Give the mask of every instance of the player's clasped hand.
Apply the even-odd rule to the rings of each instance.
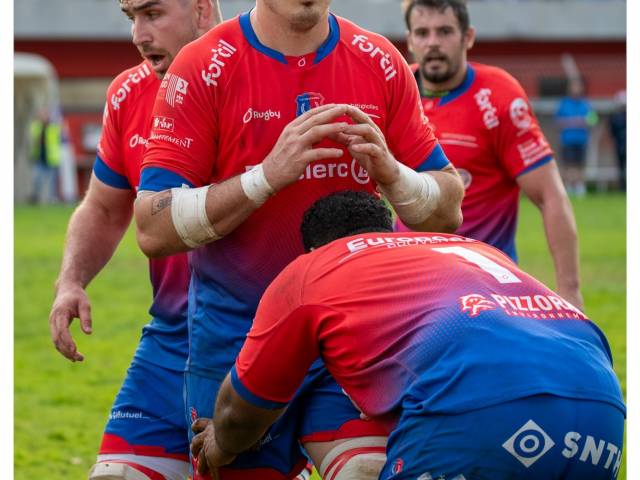
[[[347,106],[347,115],[355,122],[337,135],[337,140],[346,145],[350,153],[368,173],[372,180],[381,185],[390,184],[397,180],[399,173],[398,162],[389,150],[383,133],[368,115],[358,108],[353,106]]]
[[[272,150],[262,163],[267,182],[276,192],[298,180],[310,163],[318,160],[342,157],[344,150],[337,148],[314,148],[314,145],[325,139],[333,136],[346,129],[350,125],[345,122],[333,122],[346,114],[348,106],[342,105],[328,104],[310,110],[294,120],[285,127]]]
[[[74,318],[79,318],[82,331],[86,334],[91,334],[92,330],[91,323],[90,303],[88,298],[84,289],[79,286],[74,286],[60,285],[58,287],[56,297],[49,316],[49,321],[51,336],[53,342],[57,350],[65,357],[72,361],[80,361],[84,360],[84,356],[79,352],[70,332],[70,326]]]
[[[210,473],[213,480],[218,480],[217,468],[229,464],[235,459],[236,455],[226,453],[219,448],[216,441],[213,420],[206,418],[198,418],[193,423],[191,427],[192,431],[197,434],[193,438],[191,444],[191,451],[193,458],[197,458],[197,470],[199,474],[204,475]]]

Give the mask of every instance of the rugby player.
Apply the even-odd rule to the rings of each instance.
[[[213,422],[202,419],[193,427],[200,432],[192,441],[192,450],[210,470],[223,465],[256,441],[265,429],[281,414],[318,354],[334,377],[364,415],[389,421],[388,459],[379,479],[524,480],[552,479],[585,480],[615,479],[621,464],[625,410],[620,385],[613,370],[610,349],[603,332],[578,309],[517,267],[504,253],[484,243],[457,235],[392,232],[392,218],[384,203],[365,192],[341,192],[319,200],[305,215],[301,230],[307,255],[298,256],[271,284],[261,300],[252,329],[218,395]]]
[[[52,339],[60,353],[72,361],[82,361],[84,357],[77,349],[69,330],[73,318],[79,318],[83,333],[92,333],[90,305],[85,288],[107,263],[130,223],[142,159],[151,127],[151,112],[160,81],[180,48],[222,21],[218,2],[209,0],[122,0],[119,5],[132,22],[133,42],[144,59],[142,63],[121,73],[109,87],[97,157],[87,194],[70,220],[62,265],[56,285],[56,295],[50,316]],[[90,479],[164,479],[175,480],[187,478],[188,470],[188,421],[184,415],[183,388],[183,373],[188,351],[186,310],[189,275],[186,255],[150,260],[150,274],[153,291],[153,302],[149,311],[153,320],[143,328],[141,339],[121,389],[116,398],[103,437],[96,465],[91,469]]]
[[[140,247],[152,257],[190,250],[193,272],[189,307],[190,347],[186,383],[187,408],[194,417],[211,415],[214,398],[248,332],[261,294],[281,269],[303,251],[297,231],[303,212],[314,201],[327,193],[348,188],[372,191],[376,183],[406,222],[419,229],[454,230],[460,224],[461,182],[438,145],[423,114],[415,81],[406,62],[388,40],[329,13],[329,0],[258,0],[254,9],[223,24],[182,50],[167,73],[156,99],[154,118],[170,119],[170,125],[154,123],[142,167],[140,192],[135,207]],[[280,478],[294,474],[299,465],[290,440],[299,438],[318,467],[328,458],[340,465],[335,480],[376,478],[385,439],[376,423],[359,420],[359,414],[319,363],[287,415],[261,442],[260,451],[244,454],[221,475],[238,475],[245,469],[262,468],[259,478]],[[297,434],[290,431],[299,423]]]
[[[515,239],[520,190],[538,207],[542,215],[548,246],[554,261],[557,291],[578,308],[584,307],[580,290],[578,248],[575,219],[552,152],[540,128],[524,91],[516,79],[500,68],[467,61],[467,54],[475,42],[475,30],[470,24],[466,0],[404,0],[403,5],[407,29],[408,48],[418,63],[414,68],[425,111],[446,154],[458,170],[465,183],[466,191],[462,208],[464,221],[457,233],[486,242],[502,250],[517,262]]]

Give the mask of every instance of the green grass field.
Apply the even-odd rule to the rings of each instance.
[[[15,211],[15,376],[14,397],[15,419],[15,480],[45,479],[50,480],[84,479],[95,458],[105,420],[133,353],[142,327],[148,319],[146,311],[151,297],[145,260],[137,248],[131,231],[106,269],[88,290],[93,306],[94,333],[89,337],[81,334],[74,323],[73,333],[87,360],[73,365],[56,352],[49,339],[48,314],[52,299],[53,284],[58,270],[67,221],[72,209],[67,207],[17,207]],[[622,195],[591,196],[574,202],[580,235],[583,290],[587,313],[605,330],[611,344],[617,372],[624,388],[626,371],[626,338],[625,328],[626,294],[625,199]],[[539,214],[526,200],[522,206],[518,242],[521,266],[553,288],[553,274]],[[626,479],[624,463],[619,478]]]

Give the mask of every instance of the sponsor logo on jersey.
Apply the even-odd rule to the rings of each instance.
[[[556,444],[543,429],[532,420],[530,419],[507,440],[501,446],[506,450],[527,468],[528,468],[536,462]]]
[[[591,435],[584,435],[574,431],[566,433],[564,437],[564,447],[561,453],[567,459],[577,458],[577,460],[584,463],[588,462],[595,466],[599,466],[607,470],[612,469],[613,473],[612,478],[616,478],[621,465],[622,455],[621,449],[616,445],[610,442],[596,438]]]
[[[563,447],[560,454],[567,459],[573,459],[612,471],[612,478],[616,478],[621,465],[622,451],[620,447],[608,441],[574,431],[568,431],[563,438],[563,445],[559,445],[557,448]],[[507,440],[501,446],[528,468],[536,462],[556,445],[552,438],[536,423],[531,418]]]
[[[150,139],[172,143],[177,146],[183,148],[190,149],[193,142],[193,138],[178,138],[170,135],[154,133],[151,134]]]
[[[529,108],[527,102],[522,98],[517,98],[512,101],[510,108],[510,116],[514,126],[520,130],[528,130],[531,126],[533,122]]]
[[[145,63],[132,73],[129,74],[115,93],[111,97],[110,101],[113,109],[118,110],[122,102],[126,100],[127,96],[131,91],[131,84],[137,84],[150,75],[151,71],[147,63]]]
[[[150,417],[144,415],[143,411],[136,411],[116,410],[112,410],[109,416],[109,420],[128,420],[145,419]]]
[[[530,318],[543,319],[571,318],[578,319],[586,319],[587,317],[577,308],[559,296],[541,294],[531,295],[509,296],[495,294],[491,294],[491,298],[500,306],[507,315],[514,316],[522,316]]]
[[[481,294],[471,294],[460,297],[461,308],[461,312],[468,312],[469,316],[473,318],[477,316],[483,311],[491,310],[495,310],[497,306],[494,302],[489,300]]]
[[[521,144],[517,145],[518,151],[525,166],[531,165],[542,158],[547,154],[549,154],[548,145],[546,141],[542,138],[541,137],[530,139]]]
[[[139,145],[141,145],[145,147],[147,147],[148,143],[147,139],[140,135],[136,133],[130,137],[129,144],[130,148],[134,148]]]
[[[492,90],[487,88],[483,88],[474,94],[474,98],[482,114],[485,126],[490,130],[499,126],[500,123],[497,114],[497,110],[491,101]]]
[[[250,107],[244,115],[243,118],[243,123],[246,124],[254,120],[258,120],[269,121],[276,118],[279,120],[281,117],[281,112],[269,109],[264,111],[259,111],[254,109]]]
[[[155,116],[153,120],[153,130],[162,130],[172,132],[174,131],[174,119],[169,117],[161,116]]]
[[[380,247],[393,248],[420,245],[428,245],[448,243],[467,243],[476,242],[475,240],[463,237],[455,236],[445,237],[437,235],[431,236],[407,237],[374,237],[364,238],[360,237],[350,241],[346,245],[350,253],[354,253],[372,247]]]
[[[201,77],[205,84],[210,87],[218,85],[218,80],[221,76],[224,68],[226,64],[224,60],[230,58],[236,53],[237,49],[229,43],[222,39],[221,38],[216,48],[211,48],[212,55],[210,59],[210,63],[207,68],[201,71]]]
[[[296,115],[297,117],[312,109],[320,106],[324,104],[325,100],[324,96],[321,94],[312,92],[308,92],[297,96],[296,99]]]
[[[403,459],[399,458],[397,459],[396,459],[393,465],[391,470],[394,475],[401,473],[403,471],[404,463]]]
[[[385,80],[389,81],[397,75],[397,71],[392,62],[391,55],[372,43],[367,36],[360,34],[355,34],[353,37],[352,45],[355,46],[357,45],[360,51],[368,55],[373,59],[379,58],[379,65],[385,76]]]
[[[189,83],[185,80],[177,75],[168,72],[161,83],[160,88],[165,90],[164,97],[165,95],[165,100],[170,106],[175,107],[176,104],[181,105],[184,101],[185,96],[186,98]]]
[[[331,178],[347,178],[350,176],[359,184],[366,185],[370,179],[367,171],[353,158],[350,164],[342,162],[338,163],[313,163],[308,165],[303,173],[300,177],[300,180],[322,179]]]

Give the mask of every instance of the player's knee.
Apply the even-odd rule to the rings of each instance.
[[[325,480],[377,480],[386,460],[385,448],[387,439],[383,437],[364,437],[341,443],[327,453],[321,464],[320,471],[321,477]]]
[[[136,464],[131,463],[109,462],[98,462],[90,469],[88,480],[153,480],[152,478],[141,471]]]

